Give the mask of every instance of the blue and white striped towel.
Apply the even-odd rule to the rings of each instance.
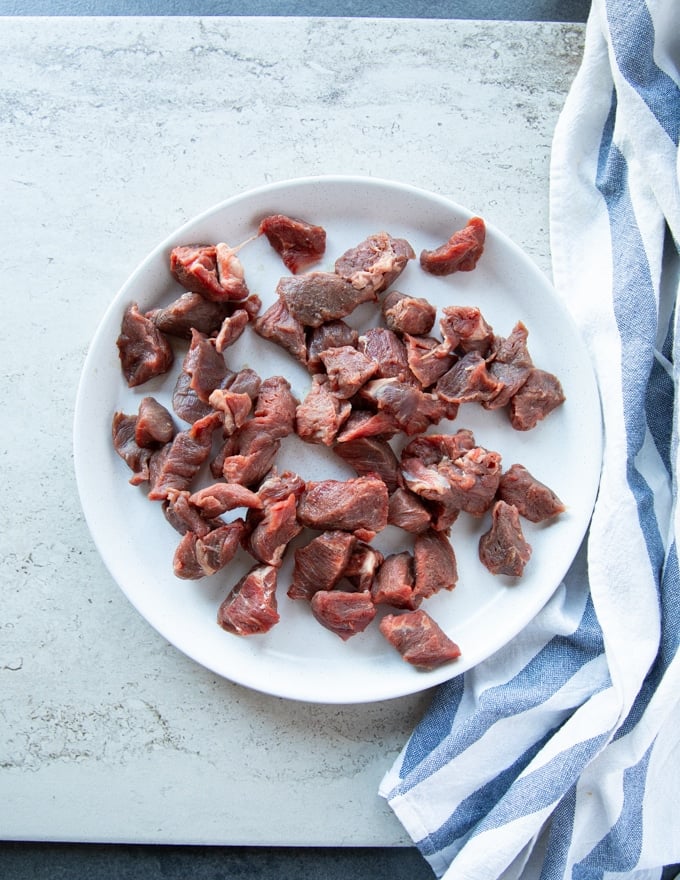
[[[678,140],[680,128],[680,1],[668,0],[593,0],[581,68],[570,90],[554,136],[551,176],[551,237],[555,286],[575,316],[592,354],[602,395],[605,447],[601,488],[586,542],[563,584],[535,621],[507,647],[471,671],[439,687],[429,709],[379,789],[438,876],[451,880],[634,878],[644,880],[661,877],[662,866],[680,863],[680,575],[678,563],[678,378],[680,343],[676,305],[679,290],[680,190],[678,183]]]

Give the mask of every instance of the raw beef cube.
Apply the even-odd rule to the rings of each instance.
[[[336,435],[351,413],[351,405],[348,401],[339,399],[330,389],[328,379],[318,374],[314,374],[311,388],[304,399],[298,406],[296,410],[296,434],[305,442],[331,446],[335,440]]]
[[[238,582],[218,609],[217,622],[222,629],[237,635],[247,636],[266,633],[279,621],[276,596],[277,580],[277,569],[272,566],[256,565]]]
[[[382,311],[387,327],[391,330],[401,335],[408,334],[421,336],[429,333],[434,325],[436,317],[436,308],[424,298],[413,297],[395,290],[388,293],[382,303]]]
[[[301,363],[305,364],[307,360],[307,354],[305,330],[302,324],[290,314],[283,299],[279,298],[260,316],[253,323],[253,328],[260,336],[277,344],[286,350]]]
[[[302,547],[295,550],[293,574],[287,594],[291,599],[310,599],[318,590],[332,590],[340,580],[349,562],[356,538],[347,531],[330,530],[321,534]]]
[[[338,346],[320,352],[319,358],[324,365],[329,381],[330,388],[339,398],[348,399],[354,396],[357,392],[378,370],[378,364],[363,353],[352,346]]]
[[[360,438],[336,444],[334,448],[335,453],[345,461],[361,476],[377,475],[385,483],[389,492],[395,491],[400,480],[400,473],[399,462],[392,448],[387,441],[375,438]]]
[[[430,529],[417,535],[414,544],[414,598],[421,599],[426,599],[442,590],[450,591],[454,589],[458,580],[457,563],[454,551],[449,539],[443,532]]]
[[[395,239],[384,231],[372,235],[355,247],[348,250],[335,261],[335,270],[338,275],[347,280],[358,290],[367,291],[374,298],[396,280],[403,271],[410,259],[415,259],[415,253],[406,239]]]
[[[464,228],[456,231],[445,243],[435,250],[422,250],[420,257],[420,264],[423,269],[433,275],[447,275],[457,271],[470,271],[474,269],[483,252],[486,234],[486,228],[483,219],[479,217],[472,217]]]
[[[311,224],[303,220],[280,214],[268,216],[262,220],[258,228],[258,234],[264,234],[273,248],[281,257],[286,268],[294,274],[316,262],[324,255],[326,244],[326,233],[323,227]]]
[[[414,582],[413,559],[409,551],[404,551],[387,556],[378,570],[371,589],[371,596],[375,604],[385,604],[398,608],[415,609],[423,599],[414,595],[413,586]]]
[[[311,373],[322,372],[324,367],[320,359],[320,353],[330,348],[350,345],[357,348],[358,332],[341,319],[336,319],[322,324],[318,327],[312,328],[309,332],[307,347],[307,367]]]
[[[347,316],[361,303],[376,299],[371,289],[357,290],[350,283],[334,273],[312,272],[298,276],[285,276],[278,283],[276,291],[285,304],[288,313],[296,320],[306,327],[317,327],[324,323]]]
[[[533,428],[550,413],[566,400],[560,381],[551,373],[533,367],[519,391],[511,397],[509,405],[509,415],[512,426],[517,430],[525,431]]]
[[[498,492],[498,498],[516,507],[520,515],[532,522],[541,522],[564,512],[565,506],[551,489],[538,480],[521,464],[513,464],[501,477]]]
[[[389,496],[388,519],[389,524],[396,526],[410,533],[418,533],[426,530],[431,524],[432,515],[415,493],[405,488],[398,488]]]
[[[360,540],[370,540],[387,525],[388,491],[384,482],[380,478],[366,476],[344,481],[337,480],[309,481],[300,499],[298,507],[298,518],[303,525],[317,529],[343,530],[355,533]]]
[[[369,592],[349,592],[337,590],[326,591],[322,590],[315,593],[311,599],[311,610],[316,620],[326,628],[335,633],[344,641],[357,634],[364,631],[376,615],[376,609]]]
[[[169,342],[152,321],[140,313],[137,303],[132,303],[125,309],[117,342],[123,375],[129,387],[136,387],[155,377],[167,373],[174,361],[174,352]]]
[[[379,624],[380,631],[402,656],[405,661],[418,668],[431,671],[444,663],[457,659],[461,653],[460,648],[448,637],[434,620],[421,608],[396,615],[386,615]]]
[[[139,406],[135,429],[135,440],[139,446],[153,448],[171,441],[175,433],[175,429],[172,417],[168,410],[153,397],[147,396],[142,399]]]
[[[492,511],[492,526],[479,540],[479,556],[482,563],[491,573],[517,577],[521,576],[531,556],[531,548],[524,538],[517,508],[501,500],[496,503]]]
[[[472,351],[476,351],[485,356],[489,353],[494,340],[493,328],[486,322],[479,308],[468,306],[447,306],[442,309],[443,316],[440,322],[441,331],[445,341],[449,344],[451,350],[458,349],[465,353]]]

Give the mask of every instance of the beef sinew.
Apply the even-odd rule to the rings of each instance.
[[[249,636],[268,632],[280,619],[277,607],[276,591],[277,583],[277,568],[266,565],[255,565],[234,587],[218,609],[217,620],[220,627],[236,635]]]
[[[386,615],[379,624],[380,631],[408,663],[420,669],[431,670],[458,658],[461,654],[459,646],[454,643],[431,617],[422,608],[400,614]]]
[[[434,250],[422,250],[420,257],[420,264],[423,269],[433,275],[447,275],[459,271],[472,271],[483,253],[486,235],[486,225],[481,217],[472,217],[464,228],[458,230],[442,245]]]

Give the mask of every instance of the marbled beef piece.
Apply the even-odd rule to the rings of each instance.
[[[453,233],[446,243],[434,250],[423,250],[420,255],[420,264],[423,269],[431,274],[439,276],[451,274],[457,271],[470,271],[474,269],[483,252],[486,234],[486,228],[483,219],[479,217],[472,217],[465,227]]]
[[[384,481],[375,477],[359,477],[345,481],[335,480],[309,481],[298,505],[298,519],[303,525],[320,530],[342,530],[353,533],[361,540],[369,541],[387,525],[388,491]]]
[[[381,309],[387,328],[400,335],[407,334],[421,336],[428,334],[434,325],[436,317],[436,308],[427,300],[423,298],[413,297],[401,292],[394,290],[386,294],[382,302]]]
[[[515,463],[506,471],[501,476],[497,497],[501,500],[516,507],[521,516],[535,523],[541,522],[556,516],[565,511],[565,506],[554,492],[547,486],[535,478],[524,465]]]
[[[503,386],[497,395],[489,401],[483,401],[482,405],[488,409],[496,409],[507,405],[512,397],[522,386],[530,374],[533,364],[527,346],[528,330],[522,322],[518,322],[507,338],[496,336],[487,357],[488,369],[490,374],[496,379],[502,382]]]
[[[511,398],[509,404],[509,417],[513,428],[522,431],[530,430],[564,402],[566,398],[559,379],[553,374],[534,367],[525,381],[519,389]]]
[[[190,531],[200,538],[205,536],[210,531],[225,524],[221,519],[210,519],[204,516],[200,510],[189,502],[190,492],[186,490],[181,491],[169,489],[166,500],[161,503],[165,517],[172,527],[182,535]]]
[[[406,347],[407,361],[410,372],[414,375],[424,390],[428,389],[436,383],[438,379],[452,367],[456,360],[456,356],[452,354],[447,343],[428,336],[413,336],[406,333],[403,338]]]
[[[228,389],[217,388],[210,394],[209,403],[212,408],[223,414],[223,434],[226,438],[231,435],[245,424],[252,409],[253,400],[248,393],[238,393]]]
[[[307,353],[305,329],[301,323],[290,314],[283,299],[279,298],[259,317],[254,321],[253,328],[258,335],[277,344],[287,351],[297,360],[304,365],[307,361]]]
[[[352,398],[366,382],[375,375],[379,367],[377,363],[366,355],[352,346],[341,346],[328,349],[319,353],[319,357],[325,368],[329,381],[331,391],[340,398],[347,399]]]
[[[277,568],[266,565],[255,565],[233,588],[218,609],[217,618],[218,625],[227,632],[242,636],[249,636],[266,633],[279,621],[276,593],[277,585]]]
[[[243,268],[234,250],[223,242],[216,245],[196,244],[175,247],[170,253],[170,271],[177,281],[187,290],[201,295],[211,301],[219,302],[244,300],[248,295],[248,289],[244,277]]]
[[[205,403],[209,402],[210,394],[217,388],[223,387],[233,374],[228,368],[222,354],[217,351],[214,339],[208,338],[198,331],[192,329],[191,342],[182,364],[182,371],[188,374],[191,378],[189,386],[197,395],[200,400]]]
[[[423,432],[431,425],[439,422],[446,414],[445,404],[437,396],[421,391],[418,387],[403,383],[397,378],[371,380],[360,390],[360,397],[374,406],[380,411],[392,416],[401,430],[409,437]]]
[[[394,490],[389,497],[388,514],[388,523],[410,533],[418,533],[426,530],[431,526],[432,514],[416,494],[408,489],[399,487]]]
[[[211,530],[200,538],[196,533],[188,531],[183,535],[176,549],[173,560],[173,572],[177,578],[194,580],[213,575],[230,563],[239,549],[245,521],[238,519]]]
[[[352,313],[357,306],[364,302],[373,301],[377,298],[370,289],[356,289],[347,281],[335,273],[312,272],[298,276],[285,276],[278,283],[276,291],[292,317],[306,327],[317,327],[332,320],[343,318]]]
[[[127,415],[121,412],[115,412],[112,421],[112,438],[114,449],[119,456],[123,459],[132,472],[129,482],[133,485],[139,485],[147,481],[150,476],[150,462],[154,451],[150,448],[142,448],[135,439],[137,415]]]
[[[220,414],[214,413],[195,422],[190,429],[176,434],[173,440],[152,456],[150,468],[151,487],[148,496],[151,500],[165,500],[170,489],[182,491],[189,489],[194,478],[211,453],[213,432],[222,424]]]
[[[306,545],[295,550],[293,572],[290,586],[287,592],[288,597],[295,600],[302,599],[310,600],[318,590],[331,590],[339,583],[348,564],[356,539],[349,531],[329,530],[314,538]]]
[[[388,413],[382,412],[377,413],[370,411],[354,409],[337,437],[338,443],[347,442],[362,438],[377,437],[383,439],[389,439],[398,433],[400,429],[394,417]]]
[[[315,593],[311,599],[311,608],[314,618],[324,627],[337,635],[344,641],[357,634],[364,631],[375,617],[377,611],[369,592],[349,592],[338,590],[327,591],[323,590]]]
[[[346,567],[343,572],[343,578],[346,578],[355,589],[361,592],[370,590],[376,573],[384,558],[381,552],[366,542],[357,540],[354,544]]]
[[[428,529],[416,536],[413,549],[414,565],[414,585],[413,589],[414,599],[419,600],[426,599],[442,590],[452,591],[456,586],[458,579],[457,562],[453,548],[449,539],[443,532],[432,529]]]
[[[485,358],[478,351],[472,351],[466,354],[451,367],[437,382],[434,389],[437,396],[448,403],[460,405],[465,403],[478,402],[485,404],[493,401],[502,391],[504,387],[503,382],[492,375],[489,371]]]
[[[307,367],[311,373],[324,372],[324,365],[320,358],[320,353],[331,348],[351,345],[356,348],[358,341],[358,332],[341,319],[337,319],[322,324],[318,327],[312,328],[309,332],[307,346]]]
[[[262,506],[262,502],[258,494],[240,484],[234,483],[218,482],[198,490],[190,495],[189,503],[200,510],[206,518],[215,518],[226,512],[240,507],[260,509]]]
[[[331,447],[334,442],[338,432],[351,413],[351,405],[348,401],[339,399],[330,389],[328,379],[318,374],[314,374],[311,388],[296,410],[296,434],[305,442],[320,444]]]
[[[358,338],[358,349],[369,358],[379,364],[376,373],[376,378],[395,378],[404,384],[419,385],[411,373],[408,363],[407,349],[401,339],[392,331],[387,328],[377,327],[369,329]]]
[[[523,574],[525,567],[531,556],[531,547],[525,539],[521,527],[519,512],[516,507],[500,500],[495,503],[492,512],[492,524],[490,529],[479,538],[479,557],[481,562],[492,574],[519,577]]]
[[[217,352],[221,354],[230,346],[234,344],[242,334],[250,320],[250,314],[244,309],[237,309],[230,315],[225,317],[215,338],[215,347]]]
[[[386,485],[389,492],[393,492],[400,483],[400,467],[399,462],[392,448],[387,441],[377,438],[360,438],[339,443],[334,446],[335,453],[354,469],[359,476],[377,475]]]
[[[434,620],[421,608],[395,615],[386,615],[379,624],[380,631],[397,650],[405,661],[418,668],[431,671],[444,663],[457,659],[461,653],[460,648],[448,637]]]
[[[410,259],[415,259],[415,252],[406,239],[394,238],[384,231],[370,236],[357,246],[346,251],[335,263],[335,270],[338,275],[350,282],[355,289],[369,293],[373,300],[400,276]]]
[[[140,447],[153,448],[171,441],[175,433],[175,426],[171,415],[167,409],[154,398],[146,395],[140,402],[135,428],[135,440]]]
[[[273,468],[266,476],[258,489],[258,494],[262,502],[264,510],[269,505],[278,501],[285,500],[292,493],[297,501],[305,489],[305,480],[295,472],[288,470],[279,473],[278,468]],[[258,519],[262,516],[255,511],[250,511],[248,517]]]
[[[258,228],[258,234],[264,234],[273,248],[281,257],[287,269],[294,274],[296,274],[319,260],[324,255],[326,244],[326,232],[323,227],[311,224],[303,220],[280,214],[268,216],[262,220]]]
[[[174,363],[174,353],[172,347],[164,335],[160,332],[152,321],[140,312],[137,303],[132,303],[125,309],[117,342],[123,375],[129,387],[136,387],[159,375],[166,373]]]
[[[475,447],[458,458],[454,461],[444,460],[438,465],[438,469],[448,482],[451,490],[446,494],[447,504],[477,517],[482,516],[493,504],[500,481],[501,473],[501,456],[498,452],[486,450],[482,447]]]
[[[190,340],[192,328],[208,336],[217,334],[224,320],[232,311],[232,304],[223,302],[212,302],[198,293],[186,292],[168,306],[148,311],[145,316],[150,319],[160,331],[167,335]]]
[[[413,556],[407,550],[386,557],[376,573],[371,590],[372,601],[377,605],[386,604],[396,608],[415,609],[423,599],[414,596],[413,588],[414,584]]]
[[[443,316],[440,322],[440,327],[444,340],[449,344],[451,351],[458,349],[465,353],[472,351],[476,351],[485,356],[489,354],[495,338],[493,329],[484,318],[479,308],[468,306],[447,306],[442,309]]]
[[[297,498],[295,493],[291,492],[286,498],[280,500],[272,501],[265,506],[263,516],[249,534],[244,542],[245,549],[256,559],[261,562],[278,567],[282,561],[289,542],[300,533],[302,528],[297,519],[296,513],[297,507]]]

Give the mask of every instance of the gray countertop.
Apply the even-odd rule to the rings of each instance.
[[[9,418],[2,442],[7,488],[0,557],[3,603],[0,631],[0,837],[10,840],[293,846],[401,846],[411,842],[376,790],[429,700],[429,693],[375,704],[333,707],[289,702],[244,689],[208,672],[170,646],[134,610],[102,565],[81,514],[72,465],[72,420],[77,383],[88,346],[110,299],[143,257],[179,224],[230,195],[276,179],[328,173],[362,174],[401,180],[450,196],[502,228],[549,274],[548,171],[553,127],[581,57],[584,27],[577,23],[319,18],[28,18],[5,18],[0,29],[0,162],[6,258],[3,276],[2,367]]]

